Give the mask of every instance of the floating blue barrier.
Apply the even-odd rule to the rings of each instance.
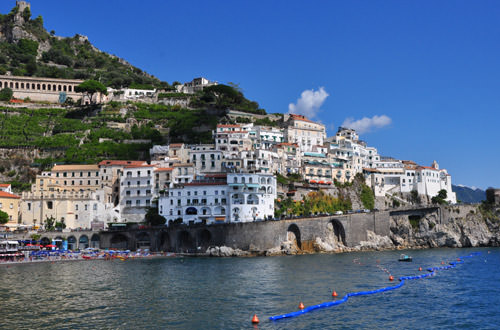
[[[307,307],[302,310],[285,314],[274,316],[269,317],[269,320],[274,321],[286,318],[290,318],[298,316],[309,312],[318,309],[339,305],[348,301],[349,297],[368,295],[374,294],[397,289],[403,286],[406,280],[411,280],[422,279],[427,277],[434,276],[436,270],[445,270],[455,268],[457,264],[462,264],[465,262],[461,259],[470,258],[474,256],[480,255],[480,252],[474,252],[467,256],[459,257],[460,261],[456,261],[450,262],[448,266],[426,268],[429,273],[415,276],[404,276],[399,278],[400,283],[398,285],[386,287],[374,290],[366,291],[361,291],[357,292],[347,293],[342,299],[334,301],[326,302],[320,304]]]

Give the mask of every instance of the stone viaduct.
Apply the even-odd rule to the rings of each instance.
[[[381,236],[389,236],[391,211],[382,211],[380,212],[353,214],[334,216],[325,216],[245,223],[236,223],[205,225],[200,224],[188,226],[182,225],[166,227],[125,230],[116,230],[101,232],[100,248],[125,249],[134,250],[140,248],[149,248],[154,251],[189,252],[205,252],[209,246],[225,246],[255,252],[268,250],[275,247],[279,247],[283,241],[295,240],[298,247],[304,250],[310,250],[317,237],[327,242],[338,242],[349,247],[355,246],[369,237],[367,231],[371,231]],[[401,210],[393,216],[412,216],[439,212],[434,208],[424,208],[426,209]]]
[[[41,244],[46,245],[51,244],[54,239],[58,247],[62,247],[62,241],[67,239],[68,243],[68,249],[72,250],[83,249],[90,247],[95,248],[100,248],[100,233],[97,231],[74,231],[70,232],[39,232]],[[30,235],[27,234],[23,235],[16,235],[15,239],[22,240],[31,240]]]

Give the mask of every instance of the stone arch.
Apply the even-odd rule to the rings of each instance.
[[[296,224],[292,224],[288,227],[287,232],[287,241],[290,241],[295,242],[295,243],[300,250],[302,248],[301,237],[301,233],[299,228]]]
[[[117,235],[113,235],[110,241],[110,247],[113,249],[119,249],[123,250],[128,248],[128,240],[126,236],[122,234],[115,234]]]
[[[168,251],[172,248],[170,248],[171,242],[168,232],[161,232],[159,238],[159,250],[162,251]]]
[[[47,84],[47,90],[50,91],[51,91],[51,84]]]
[[[75,236],[73,235],[72,235],[67,238],[68,243],[68,250],[75,250],[77,249],[77,245],[76,243],[77,241]]]
[[[177,241],[178,249],[178,250],[182,252],[186,252],[193,251],[195,247],[194,248],[194,243],[192,238],[188,231],[182,230],[184,231],[179,232]]]
[[[15,88],[18,89],[19,88],[19,84],[17,81],[15,84]]]
[[[136,235],[136,248],[139,249],[149,249],[151,246],[151,241],[150,236],[148,233],[144,232],[141,232]]]
[[[82,250],[89,247],[89,240],[87,235],[81,235],[79,239],[79,243],[78,245],[80,250]]]
[[[24,89],[25,88],[24,83],[21,83],[21,89]]]
[[[345,231],[344,227],[340,221],[336,219],[332,219],[331,222],[332,227],[335,240],[338,242],[344,244],[342,245],[346,245],[345,236]]]
[[[40,244],[43,245],[47,245],[51,244],[51,240],[47,237],[42,237],[40,241]]]
[[[66,92],[67,91],[67,87],[65,84],[63,87],[63,91]]]
[[[100,247],[100,236],[97,234],[93,234],[91,238],[91,242],[90,247],[99,249],[98,248]]]
[[[0,80],[0,88],[4,87],[3,86],[2,82]]]
[[[10,87],[11,89],[15,87],[13,87],[13,82],[10,82]]]
[[[56,91],[57,86],[55,85],[57,84],[53,84],[52,90],[55,91]]]
[[[39,84],[35,85],[37,86],[36,89],[39,90],[41,89],[41,85]]]
[[[198,213],[197,209],[194,207],[188,207],[185,212],[186,215],[197,215]]]
[[[199,232],[198,231],[197,241],[197,245],[201,248],[202,252],[206,251],[207,248],[211,245],[212,239],[212,235],[209,230],[205,229]]]
[[[71,92],[72,92],[72,87],[70,84],[68,87],[68,91]]]
[[[46,85],[44,84],[42,84],[42,90],[46,90]]]

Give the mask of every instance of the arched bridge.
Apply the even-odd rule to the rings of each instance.
[[[205,252],[209,246],[226,246],[251,251],[263,251],[279,246],[285,241],[295,241],[299,249],[310,250],[317,238],[330,244],[352,247],[367,239],[367,231],[371,231],[379,235],[389,236],[389,212],[375,212],[369,213],[290,219],[275,221],[205,225],[180,226],[101,232],[101,248],[131,249],[148,248],[154,251],[189,252]]]

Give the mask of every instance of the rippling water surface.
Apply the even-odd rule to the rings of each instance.
[[[118,328],[135,329],[147,328],[160,329],[253,329],[250,319],[255,312],[260,319],[259,329],[360,329],[421,329],[426,328],[459,329],[498,329],[500,325],[500,248],[484,249],[437,249],[406,252],[414,257],[412,263],[397,262],[400,252],[375,252],[256,258],[181,258],[119,261],[93,261],[46,263],[0,266],[0,296],[2,317],[1,328],[16,329],[27,328],[74,329]],[[331,293],[334,289],[340,297],[349,292],[375,289],[390,285],[387,274],[379,268],[385,268],[396,278],[405,275],[419,275],[418,267],[424,268],[441,265],[441,261],[452,261],[471,252],[482,252],[479,256],[467,259],[457,268],[439,272],[435,277],[408,282],[400,289],[370,296],[352,297],[344,304],[311,312],[295,318],[272,322],[268,321],[269,316],[295,311],[301,301],[307,306],[331,300]]]

